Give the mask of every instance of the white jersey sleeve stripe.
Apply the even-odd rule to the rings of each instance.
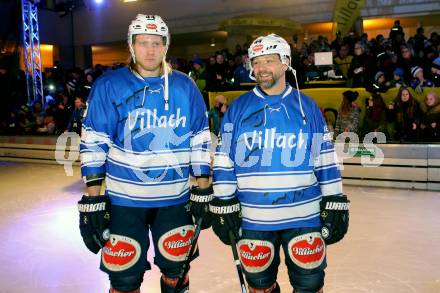
[[[226,197],[234,195],[236,191],[236,184],[224,184],[226,183],[219,184],[215,183],[213,187],[215,196],[218,197]]]
[[[271,220],[265,221],[252,219],[245,217],[242,219],[249,223],[263,225],[270,226],[268,225],[273,225],[289,223],[293,223],[297,222],[311,219],[319,217],[320,212],[317,213],[315,213],[308,216],[292,218],[291,219],[277,220]]]
[[[211,142],[211,136],[209,130],[204,130],[195,135],[191,138],[191,147],[197,146]]]
[[[98,161],[103,162],[105,162],[107,155],[105,152],[100,152],[89,151],[85,152],[81,152],[80,155],[81,161],[83,164],[87,164]]]
[[[148,166],[146,167],[138,167],[125,164],[109,158],[107,161],[112,164],[115,165],[128,169],[133,170],[138,170],[143,172],[150,171],[160,170],[175,169],[180,169],[184,168],[189,167],[189,163],[186,164],[170,165]]]
[[[116,148],[111,148],[109,152],[108,158],[127,166],[142,167],[170,166],[172,166],[183,164],[189,164],[190,156],[189,152],[164,152],[162,153],[150,152],[135,154],[124,152]]]
[[[151,202],[163,200],[171,200],[180,198],[184,194],[188,192],[189,188],[184,190],[178,194],[163,196],[146,197],[142,196],[132,196],[125,194],[119,193],[112,190],[108,190],[108,194],[116,196],[119,198],[121,198],[133,200],[146,202],[150,201]]]
[[[314,166],[317,167],[319,167],[338,163],[338,161],[335,151],[321,154],[316,158]]]
[[[293,189],[300,186],[307,186],[315,184],[317,180],[313,173],[300,175],[300,174],[293,175],[275,176],[255,176],[237,177],[238,187],[240,190],[247,189],[265,189],[269,190],[278,189]]]
[[[320,212],[319,204],[320,200],[315,200],[313,201],[302,204],[289,207],[274,208],[256,207],[251,207],[242,205],[242,214],[248,218],[252,220],[263,221],[274,221],[291,220],[291,219],[307,217]]]
[[[108,134],[101,132],[96,131],[91,128],[92,127],[87,127],[83,126],[82,128],[81,137],[82,140],[88,142],[104,142],[108,144],[109,145],[111,144],[111,140]]]
[[[302,170],[300,171],[288,171],[262,172],[257,172],[243,173],[237,174],[237,177],[258,176],[272,175],[277,176],[289,175],[306,174],[311,174],[314,172],[311,170]]]
[[[140,186],[150,186],[167,185],[176,183],[180,183],[188,181],[188,179],[187,178],[172,180],[168,180],[156,181],[154,180],[146,182],[141,181],[137,180],[132,180],[120,178],[114,176],[107,173],[106,176],[111,179],[119,182],[128,183]]]
[[[218,151],[215,155],[214,160],[214,167],[231,168],[235,167],[233,162],[227,154],[223,153],[218,153]]]
[[[138,185],[130,183],[118,181],[113,178],[107,176],[106,180],[106,184],[108,191],[113,191],[120,194],[128,194],[135,197],[144,198],[154,198],[171,196],[175,195],[181,191],[189,188],[189,181],[187,180],[180,182],[176,182],[172,184],[167,184],[167,182],[161,182],[158,184],[149,185],[147,189],[144,185]]]
[[[342,194],[342,180],[340,179],[332,183],[326,184],[322,184],[320,185],[322,194],[323,196],[332,195],[337,195]]]

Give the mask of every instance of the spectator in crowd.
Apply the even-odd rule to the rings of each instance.
[[[432,63],[431,67],[432,77],[433,82],[435,86],[436,87],[440,87],[440,57],[437,57]]]
[[[28,106],[24,105],[22,106],[21,106],[18,113],[18,117],[17,134],[30,134],[34,133],[35,127],[35,118],[30,110]]]
[[[71,72],[67,81],[66,84],[67,93],[71,98],[76,96],[77,94],[81,92],[82,86],[80,79],[81,77],[81,70],[78,68],[74,68]]]
[[[375,91],[384,93],[385,92],[389,89],[390,83],[386,80],[384,72],[380,71],[378,71],[375,75],[375,79],[374,77],[375,82],[373,85]]]
[[[339,52],[341,47],[344,45],[342,35],[340,31],[337,31],[335,35],[335,40],[332,41],[330,45],[330,47],[336,49],[337,52]]]
[[[181,70],[180,67],[180,65],[177,58],[173,56],[174,57],[170,57],[169,62],[169,63],[171,66],[173,70]]]
[[[404,72],[402,68],[396,68],[393,72],[393,78],[390,82],[390,88],[395,88],[393,87],[399,88],[402,86],[406,85],[405,84],[403,80]]]
[[[80,135],[81,133],[82,124],[84,113],[85,108],[82,100],[80,97],[76,97],[75,100],[74,104],[75,106],[71,115],[69,121],[67,125],[67,131],[71,132],[75,132]]]
[[[224,114],[227,110],[228,106],[226,98],[222,95],[219,95],[215,97],[214,103],[214,107],[210,109],[208,113],[208,117],[210,118],[211,132],[218,136],[220,129],[221,124]]]
[[[243,52],[242,48],[240,44],[236,44],[235,49],[234,57],[235,56],[241,56],[242,52]]]
[[[54,115],[56,123],[57,123],[57,132],[60,133],[66,130],[73,108],[69,101],[68,95],[61,93],[58,98],[59,102],[57,106],[57,108]]]
[[[302,66],[301,71],[305,76],[305,80],[308,81],[315,80],[320,78],[320,72],[316,65],[315,64],[314,57],[314,53],[309,53],[309,54],[301,59]]]
[[[204,64],[203,60],[199,57],[198,57],[193,60],[193,64],[192,69],[189,73],[189,76],[193,79],[202,95],[203,95],[205,100],[205,104],[207,104],[206,101],[207,94],[205,90],[206,84],[206,80],[207,78]]]
[[[401,25],[400,24],[400,20],[395,20],[394,24],[390,31],[389,35],[389,39],[391,40],[394,51],[398,52],[397,51],[401,44],[404,43],[404,38],[405,34]]]
[[[387,108],[385,103],[382,97],[379,93],[373,93],[370,97],[366,99],[366,112],[364,117],[363,124],[362,128],[363,136],[371,132],[381,132],[387,134],[387,123],[386,116]]]
[[[217,53],[215,57],[216,62],[213,66],[209,77],[208,75],[207,85],[209,90],[212,91],[222,91],[226,90],[227,85],[226,83],[228,78],[227,73],[228,75],[228,70],[227,65],[226,65],[224,56],[220,53]]]
[[[372,81],[375,63],[371,56],[366,55],[365,50],[365,45],[358,41],[355,45],[355,54],[351,64],[348,72],[348,76],[350,80],[349,82],[349,86],[354,87],[365,87],[371,84]]]
[[[16,113],[14,112],[16,111],[9,111],[9,112],[5,118],[5,119],[0,121],[0,133],[11,134],[16,134],[17,130],[18,118]]]
[[[36,121],[36,132],[39,134],[54,134],[55,130],[55,122],[53,114],[53,110],[49,107],[45,110],[45,115],[41,115],[37,116]]]
[[[338,135],[344,132],[350,132],[358,134],[359,121],[360,115],[360,108],[355,101],[359,94],[357,91],[348,90],[343,93],[342,101],[339,110],[334,133],[335,139],[339,136]]]
[[[413,77],[411,81],[411,87],[418,92],[423,92],[424,87],[434,87],[434,83],[424,78],[424,73],[422,68],[418,66],[416,66],[411,69],[411,73]]]
[[[399,67],[403,68],[404,72],[404,80],[406,84],[410,84],[410,83],[413,78],[411,71],[412,68],[419,65],[420,64],[419,59],[415,57],[413,51],[412,47],[408,44],[403,44],[405,45],[401,45],[400,53],[401,51],[401,56],[398,62],[398,67]]]
[[[423,104],[422,105],[423,116],[422,121],[420,125],[421,131],[421,135],[420,140],[424,141],[435,142],[440,142],[440,100],[438,94],[435,92],[429,92],[426,96]]]
[[[86,100],[89,94],[94,81],[93,73],[90,70],[85,76],[85,83],[83,86],[83,90],[82,97]]]
[[[407,87],[401,86],[396,97],[392,103],[388,105],[388,121],[392,122],[394,126],[395,133],[393,137],[396,140],[402,142],[418,140],[417,139],[419,131],[420,122],[422,114],[419,102],[415,99],[413,97]]]
[[[335,63],[338,67],[345,79],[349,78],[348,77],[348,72],[353,59],[353,56],[349,54],[349,48],[348,44],[343,44],[340,48],[338,52],[338,56],[335,57],[334,61]]]
[[[32,112],[35,117],[39,115],[43,115],[44,117],[44,113],[45,114],[43,109],[42,106],[41,102],[37,101],[35,101],[33,107]]]
[[[425,42],[427,41],[427,37],[424,35],[424,31],[423,27],[419,27],[416,31],[416,36],[415,34],[413,38],[414,40],[414,49],[415,55],[419,57],[420,58],[424,57]]]
[[[236,68],[233,75],[234,79],[234,84],[235,88],[239,88],[242,83],[248,83],[255,82],[249,77],[250,71],[249,60],[248,55],[246,51],[242,51],[241,55],[240,56],[240,63]]]

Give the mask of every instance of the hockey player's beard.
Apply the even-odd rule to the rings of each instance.
[[[260,72],[256,77],[256,79],[260,87],[264,90],[270,89],[275,86],[278,81],[279,77],[276,76],[275,77],[273,72]],[[263,78],[261,75],[270,75]]]

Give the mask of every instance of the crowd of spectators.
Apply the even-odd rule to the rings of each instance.
[[[21,71],[16,74],[9,73],[5,70],[0,71],[0,84],[7,84],[14,81],[15,86],[3,87],[2,98],[3,107],[0,107],[0,134],[32,134],[36,135],[41,134],[49,134],[56,135],[68,131],[72,131],[80,134],[83,115],[86,108],[87,97],[94,81],[106,71],[124,65],[119,65],[112,68],[98,65],[93,69],[85,70],[77,68],[70,70],[65,70],[57,61],[55,66],[44,73],[44,101],[36,101],[31,104],[27,103],[27,94],[24,73]]]
[[[362,129],[355,130],[360,134],[370,129],[387,133],[385,123],[394,123],[395,133],[390,138],[397,141],[420,140],[440,141],[438,129],[440,125],[439,116],[440,108],[438,96],[434,93],[427,94],[425,103],[420,103],[410,96],[408,101],[403,100],[409,86],[418,92],[430,87],[440,87],[440,35],[433,31],[429,37],[425,36],[423,28],[418,28],[416,34],[406,39],[403,28],[397,20],[387,36],[379,35],[370,39],[366,33],[358,36],[352,32],[344,37],[337,33],[335,40],[330,43],[326,37],[320,36],[315,40],[299,45],[295,36],[291,45],[292,53],[292,65],[297,71],[298,82],[301,88],[307,87],[311,81],[317,80],[338,79],[338,87],[365,88],[371,93],[363,120],[359,123],[359,108],[352,102],[353,94],[347,92],[340,109],[340,119],[356,115],[356,125],[347,126],[348,121],[339,121],[336,131],[341,132],[363,125]],[[15,96],[25,94],[25,92],[18,93],[12,89],[3,93],[3,97],[9,95],[11,99],[3,99],[6,107],[2,107],[2,113],[0,121],[0,133],[13,134],[57,134],[67,131],[80,132],[81,117],[86,107],[87,97],[94,80],[106,71],[126,65],[118,64],[111,68],[98,65],[91,69],[84,70],[77,68],[65,71],[58,63],[50,70],[45,72],[44,81],[45,104],[43,108],[39,101],[30,106]],[[247,53],[248,44],[237,44],[233,52],[223,48],[205,60],[194,54],[193,60],[171,57],[169,62],[173,68],[186,73],[196,82],[208,105],[208,92],[218,92],[241,89],[249,89],[254,82],[249,76],[250,71]],[[314,60],[314,54],[321,52],[333,52],[333,66],[316,66]],[[399,94],[391,105],[386,105],[380,95],[391,88],[400,88]],[[0,84],[7,84],[7,72],[0,70]],[[292,86],[296,86],[294,76],[288,72],[287,79]],[[15,87],[23,88],[23,84]]]
[[[372,93],[366,101],[365,110],[366,112],[360,124],[360,106],[356,101],[358,93],[350,90],[343,92],[341,104],[337,112],[337,116],[333,133],[335,140],[341,133],[349,133],[358,135],[361,138],[373,134],[369,139],[377,139],[377,133],[381,133],[385,135],[388,141],[397,142],[440,142],[440,102],[439,95],[433,91],[429,91],[426,95],[424,101],[420,102],[413,97],[407,86],[400,87],[396,96],[390,104],[385,103],[381,93]]]

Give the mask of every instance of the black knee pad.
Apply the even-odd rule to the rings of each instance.
[[[249,287],[249,293],[259,292],[263,292],[261,291],[264,290],[264,292],[277,293],[281,293],[279,285],[276,281],[270,288],[255,288]]]
[[[170,278],[174,278],[179,276],[181,274],[182,270],[182,266],[176,266],[178,267],[170,268],[163,268],[160,270],[162,274],[163,275]],[[189,267],[188,270],[190,269]]]
[[[246,281],[247,280],[249,286],[256,289],[262,289],[269,288],[276,282],[277,276],[278,275],[274,274],[272,275],[260,278],[250,278],[246,277]]]
[[[112,288],[116,289],[116,290],[124,292],[125,291],[129,292],[137,289],[140,288],[141,284],[143,280],[143,275],[138,275],[134,276],[111,276],[109,277]]]
[[[319,291],[324,285],[324,275],[325,277],[324,271],[323,271],[312,274],[305,274],[301,275],[297,274],[289,274],[290,282],[293,287],[297,293],[315,293]]]
[[[164,281],[164,276],[162,276],[160,280],[161,289],[161,293],[174,293],[175,291],[175,286],[177,285],[178,279],[177,277],[171,278],[174,279],[171,284],[168,282]],[[178,293],[185,293],[189,292],[189,281],[188,279],[184,281],[184,283],[179,289]],[[165,277],[168,278],[170,277]]]

